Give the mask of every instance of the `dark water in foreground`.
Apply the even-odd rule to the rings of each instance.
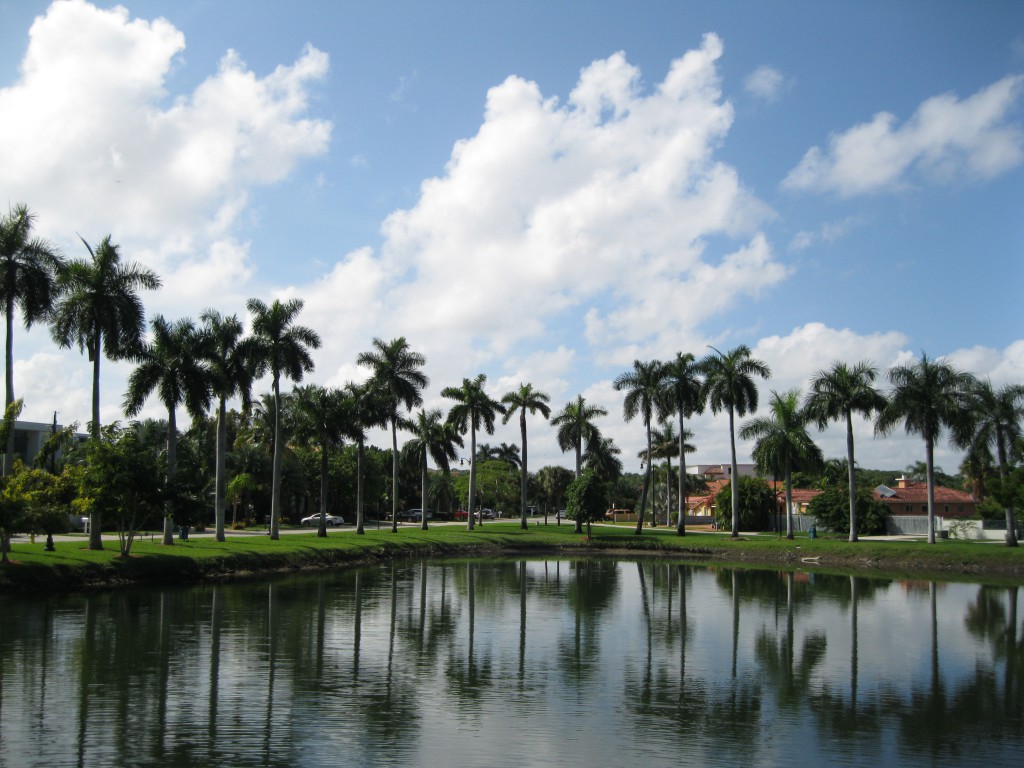
[[[661,560],[408,562],[262,583],[111,593],[46,600],[2,599],[0,619],[0,766],[601,766],[758,765],[1018,766],[1024,764],[1024,616],[1019,589],[691,567]]]

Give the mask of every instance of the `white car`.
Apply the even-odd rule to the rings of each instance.
[[[301,525],[308,527],[318,527],[320,523],[320,514],[318,513],[304,518],[300,522]],[[342,517],[334,515],[326,515],[326,526],[339,526],[344,524],[344,520]]]

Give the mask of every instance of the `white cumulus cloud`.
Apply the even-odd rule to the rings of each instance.
[[[211,240],[225,236],[244,206],[249,187],[282,181],[301,159],[321,154],[327,149],[332,124],[306,116],[310,86],[327,74],[328,56],[309,45],[293,65],[280,66],[262,79],[247,68],[237,52],[226,51],[217,70],[200,83],[193,93],[172,95],[166,89],[166,79],[186,46],[184,36],[166,20],[132,19],[124,7],[103,10],[81,0],[68,0],[52,4],[33,24],[18,81],[0,90],[0,143],[5,149],[5,161],[0,166],[0,183],[14,199],[28,201],[51,232],[71,238],[76,231],[93,239],[114,231],[115,239],[136,241],[158,250],[166,248],[165,239],[177,239],[184,250],[205,248]]]
[[[812,147],[783,181],[783,186],[791,189],[834,192],[845,197],[897,189],[920,177],[941,183],[963,176],[978,179],[988,179],[1019,165],[1024,155],[1024,132],[1019,124],[1011,121],[1010,111],[1019,99],[1024,76],[1007,76],[961,101],[952,94],[939,95],[923,102],[912,117],[901,126],[896,116],[885,112],[877,113],[868,123],[862,123],[830,137],[827,149]]]
[[[744,82],[744,87],[746,91],[761,100],[769,102],[776,101],[786,84],[785,79],[781,72],[771,66],[761,66],[748,75]]]

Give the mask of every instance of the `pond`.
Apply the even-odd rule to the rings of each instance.
[[[0,626],[0,766],[584,766],[791,765],[1018,766],[1024,746],[1024,630],[1018,588],[700,567],[663,559],[402,561],[368,568],[250,582],[158,590],[131,590],[45,599],[3,598]]]

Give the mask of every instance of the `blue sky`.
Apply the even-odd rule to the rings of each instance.
[[[999,383],[1024,380],[1024,335],[1020,319],[1024,233],[1024,4],[1017,2],[646,2],[279,3],[267,2],[0,2],[0,187],[10,203],[26,202],[38,215],[38,230],[75,258],[85,255],[76,233],[93,243],[110,232],[126,256],[157,269],[166,286],[145,298],[149,314],[196,317],[208,305],[244,316],[245,298],[303,297],[303,320],[325,339],[312,380],[330,386],[366,376],[354,363],[373,338],[403,335],[428,358],[428,406],[444,406],[439,389],[484,371],[495,397],[526,381],[549,393],[556,410],[580,393],[611,412],[600,426],[622,446],[628,468],[642,443],[642,425],[624,423],[612,379],[639,360],[748,344],[774,371],[760,396],[798,386],[834,360],[872,359],[882,370],[927,351]],[[57,350],[39,328],[16,336],[16,391],[26,399],[26,419],[85,422],[89,411],[89,367],[77,350]],[[865,467],[903,467],[924,457],[918,439],[873,439],[869,423],[858,424],[858,458]],[[705,415],[692,423],[701,463],[728,460],[724,419]],[[128,366],[106,364],[102,390],[103,420],[118,419]],[[531,464],[567,463],[540,422],[532,425]],[[840,429],[820,435],[827,456],[845,452]],[[955,472],[960,457],[944,448],[938,463]],[[516,430],[507,429],[487,440],[516,442]]]

